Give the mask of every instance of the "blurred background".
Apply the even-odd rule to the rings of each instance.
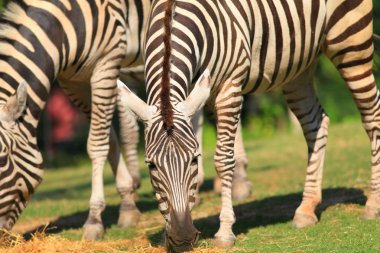
[[[44,154],[45,163],[47,167],[58,167],[74,163],[86,157],[86,141],[88,130],[88,123],[85,117],[80,113],[76,109],[55,83],[39,126],[39,144]],[[242,119],[243,125],[243,135],[247,138],[269,138],[279,132],[299,130],[296,122],[292,121],[292,117],[290,116],[281,91],[279,90],[267,94],[246,96]],[[315,86],[322,104],[329,116],[332,124],[353,121],[360,122],[360,116],[349,92],[335,68],[326,57],[321,55],[315,75]],[[143,97],[145,92],[141,76],[133,76],[128,78],[127,82],[137,93]],[[215,145],[215,131],[210,122],[206,120],[204,139],[205,145]],[[380,35],[380,1],[373,1],[374,7],[374,32]],[[375,68],[376,79],[380,81],[380,43],[376,42]],[[140,127],[140,143],[139,148],[143,150],[142,127]],[[114,127],[118,130],[118,120],[116,116]],[[0,6],[3,7],[8,1],[0,1]]]

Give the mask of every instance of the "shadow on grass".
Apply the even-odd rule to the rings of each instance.
[[[249,229],[257,227],[265,226],[288,222],[292,220],[294,213],[302,198],[302,193],[295,193],[281,196],[269,197],[264,199],[238,205],[234,206],[236,221],[233,228],[235,235],[243,234],[247,233]],[[332,189],[324,189],[322,193],[323,197],[323,202],[317,209],[317,215],[319,220],[324,210],[337,204],[354,204],[365,205],[366,198],[362,190],[353,188],[334,188]],[[206,239],[213,238],[219,227],[219,214],[195,220],[194,223],[196,227],[201,233],[201,238]],[[162,230],[149,235],[147,235],[152,245],[155,246],[162,244],[162,235],[164,231]]]
[[[83,183],[79,183],[75,185],[69,187],[65,186],[57,187],[51,190],[39,190],[35,192],[32,197],[34,199],[32,200],[41,201],[49,199],[59,200],[63,200],[67,199],[74,200],[88,201],[89,199],[91,188],[91,174],[88,181]],[[108,177],[104,177],[104,187],[111,185],[113,185],[116,191],[115,178],[112,176]],[[139,192],[139,196],[148,197],[150,198],[154,197],[153,193],[149,194],[140,194]],[[142,178],[146,178],[144,174]],[[83,192],[89,194],[82,194]],[[91,173],[90,169],[88,173]]]
[[[23,235],[24,239],[29,240],[34,233],[43,231],[47,234],[56,234],[61,232],[65,230],[74,229],[78,229],[82,228],[88,216],[88,211],[81,211],[65,216],[60,217],[53,221],[46,227],[46,225],[43,225],[31,230],[24,233]],[[109,228],[113,225],[117,224],[118,217],[119,213],[119,205],[107,205],[106,208],[102,214],[102,218],[105,229]],[[154,209],[158,209],[158,205],[156,200],[152,198],[150,199],[143,199],[141,195],[140,198],[142,200],[138,200],[136,204],[141,212],[146,212]]]
[[[38,191],[32,196],[33,200],[40,201],[46,200],[48,199],[61,200],[65,199],[78,200],[88,201],[89,199],[90,194],[77,194],[79,193],[86,192],[90,192],[91,190],[91,179],[89,178],[88,182],[86,182],[69,187],[65,186],[58,187],[53,190]],[[104,186],[109,186],[107,185],[115,184],[115,180],[111,177],[107,178],[106,176],[104,179]]]
[[[234,209],[236,217],[236,222],[233,229],[236,235],[247,233],[249,229],[262,226],[265,226],[288,222],[292,220],[294,213],[302,198],[302,193],[295,193],[281,196],[269,197],[264,199],[236,205]],[[333,189],[323,189],[323,203],[317,208],[317,216],[320,218],[324,210],[337,204],[353,204],[364,205],[366,200],[362,190],[354,188],[333,188]],[[82,227],[88,215],[88,211],[84,211],[65,216],[59,217],[58,219],[50,223],[46,231],[47,234],[52,234],[59,233],[64,230],[73,229],[78,229]],[[215,214],[207,217],[195,220],[194,224],[201,233],[201,238],[205,239],[212,238],[219,228],[219,214]],[[102,215],[105,228],[108,228],[117,223],[119,209],[118,205],[107,206]],[[149,194],[142,194],[137,202],[137,205],[141,212],[158,209],[156,200]],[[163,230],[159,230],[147,235],[150,242],[153,246],[162,245]],[[23,238],[29,239],[33,233],[45,229],[45,225],[25,233]],[[207,186],[205,190],[210,189]]]
[[[200,188],[200,192],[204,192],[213,191],[214,187],[214,178],[205,178],[203,183],[201,187]]]

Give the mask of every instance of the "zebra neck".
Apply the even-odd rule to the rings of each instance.
[[[23,114],[17,121],[22,131],[27,137],[30,140],[36,136],[36,131],[41,113],[45,106],[48,95],[50,91],[51,81],[47,79],[44,83],[42,80],[38,80],[37,77],[27,71],[24,65],[14,64],[11,60],[6,62],[1,60],[0,65],[0,99],[1,103],[5,103],[16,91],[18,86],[23,80],[27,82],[27,96],[26,107]],[[0,58],[4,57],[3,56],[0,51]],[[11,67],[10,63],[13,63]]]
[[[177,10],[180,9],[180,2],[173,0],[169,1],[155,1],[152,7],[151,13],[161,12],[156,15],[163,18],[155,18],[151,19],[147,33],[147,38],[156,38],[153,40],[146,40],[145,55],[150,55],[145,60],[145,64],[147,87],[148,104],[160,106],[161,110],[165,111],[170,107],[185,100],[189,93],[194,75],[198,68],[199,53],[202,49],[202,45],[197,45],[193,44],[189,45],[184,43],[178,44],[178,40],[183,36],[183,28]],[[166,108],[163,108],[163,104],[166,104]]]
[[[21,124],[25,125],[29,132],[34,136],[42,110],[44,109],[52,83],[55,78],[55,74],[48,77],[47,73],[52,70],[42,56],[40,61],[26,58],[28,53],[19,51],[20,48],[14,43],[7,43],[0,42],[0,93],[0,101],[7,102],[11,95],[15,93],[17,88],[23,80],[27,83],[27,97],[26,108],[21,120],[20,119]]]
[[[59,45],[63,43],[58,35],[52,39],[57,32],[52,20],[46,19],[43,23],[38,14],[41,10],[33,6],[28,6],[27,4],[38,5],[46,3],[42,1],[29,2],[10,3],[5,10],[3,17],[5,21],[0,26],[0,102],[5,101],[15,92],[19,84],[24,80],[27,84],[27,100],[25,113],[18,123],[34,137],[40,116],[50,91],[51,84],[55,79],[62,63],[59,49]],[[52,23],[50,26],[45,25]]]

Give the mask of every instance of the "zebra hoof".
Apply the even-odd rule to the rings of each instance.
[[[252,192],[252,184],[248,179],[244,178],[245,179],[241,179],[233,180],[232,187],[232,198],[235,200],[242,200],[246,199],[250,197]]]
[[[120,211],[119,216],[118,223],[118,227],[123,228],[134,226],[138,223],[139,220],[141,215],[140,211],[136,208],[137,209],[133,209],[124,211]]]
[[[362,218],[365,220],[372,220],[376,219],[380,217],[380,207],[370,206],[371,205],[366,205],[364,211]]]
[[[235,242],[235,236],[223,237],[216,236],[213,242],[213,244],[215,247],[222,248],[229,248],[234,246]]]
[[[85,224],[84,227],[84,232],[82,238],[83,240],[90,241],[97,241],[102,239],[104,235],[104,228],[102,224],[101,223],[97,223],[95,224]]]
[[[297,213],[297,211],[293,219],[292,225],[296,228],[300,228],[309,227],[315,225],[318,221],[318,219],[314,213],[312,215],[303,213]]]

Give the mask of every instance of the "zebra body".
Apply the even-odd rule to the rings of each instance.
[[[141,64],[141,49],[146,18],[150,7],[150,1],[123,1],[117,0],[99,1],[60,0],[62,1],[25,0],[8,4],[3,14],[0,30],[0,156],[1,163],[0,184],[0,225],[7,229],[11,228],[26,205],[31,195],[42,180],[43,172],[43,161],[37,145],[36,131],[40,115],[45,105],[53,81],[58,80],[64,90],[72,100],[91,120],[87,149],[92,162],[92,192],[90,202],[90,213],[85,225],[84,239],[99,239],[103,233],[103,227],[100,215],[105,205],[103,186],[103,167],[107,157],[115,174],[118,191],[122,199],[119,226],[127,226],[135,221],[139,213],[134,203],[132,181],[120,154],[116,136],[111,127],[111,121],[117,98],[116,80],[119,75],[120,66],[130,66]]]
[[[217,125],[217,144],[215,156],[215,165],[222,182],[222,208],[220,216],[220,229],[216,235],[217,243],[223,246],[230,245],[236,240],[231,228],[235,220],[231,198],[231,186],[234,167],[234,141],[240,115],[243,93],[261,93],[281,86],[289,106],[301,123],[309,151],[307,174],[303,200],[296,212],[293,223],[297,227],[312,225],[317,221],[314,211],[321,200],[321,184],[328,125],[329,120],[317,98],[312,85],[313,68],[319,53],[324,52],[332,61],[346,82],[362,115],[363,124],[371,140],[372,156],[372,184],[371,195],[366,203],[365,218],[377,218],[380,209],[378,176],[380,169],[378,157],[380,146],[376,140],[378,133],[379,94],[372,72],[373,47],[372,42],[372,0],[317,0],[307,1],[293,0],[223,1],[157,0],[153,2],[146,40],[145,62],[148,98],[147,106],[133,97],[130,92],[124,89],[125,103],[146,122],[146,155],[151,171],[151,180],[156,192],[160,209],[167,222],[167,240],[169,247],[177,251],[191,248],[199,237],[191,221],[190,212],[194,200],[193,193],[197,168],[193,164],[198,148],[189,119],[205,102],[215,110]],[[199,80],[192,91],[192,80]]]

